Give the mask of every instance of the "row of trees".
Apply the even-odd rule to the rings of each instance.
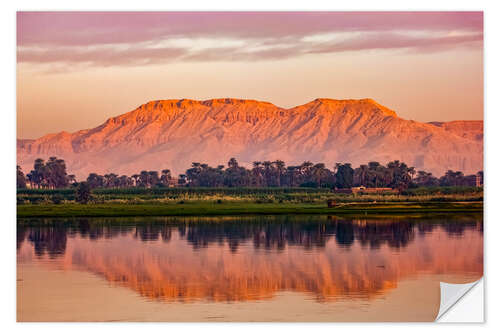
[[[62,188],[67,187],[71,184],[76,183],[76,177],[73,175],[68,175],[66,169],[66,165],[64,160],[55,157],[51,157],[45,162],[43,159],[39,158],[34,161],[33,169],[25,176],[20,167],[17,165],[17,187],[22,188],[26,187],[28,182],[31,188]]]
[[[181,180],[191,186],[212,187],[293,187],[300,186],[323,187],[334,186],[336,177],[340,182],[342,177],[335,175],[335,171],[328,170],[324,163],[314,164],[310,162],[305,162],[298,166],[286,166],[283,161],[277,160],[273,162],[269,161],[255,161],[251,169],[240,166],[235,158],[231,158],[228,163],[227,167],[221,165],[214,167],[196,162],[186,171],[185,175],[180,175]],[[337,164],[337,167],[343,168],[341,164]]]
[[[476,175],[465,176],[462,172],[449,170],[444,176],[438,178],[425,171],[419,171],[398,160],[392,161],[384,165],[374,161],[355,168],[349,163],[337,163],[332,170],[328,169],[323,162],[315,164],[307,161],[297,166],[286,166],[284,162],[280,160],[273,161],[253,162],[253,167],[248,169],[239,165],[235,158],[229,160],[227,168],[222,165],[214,168],[206,164],[195,163],[181,176],[188,185],[198,187],[219,187],[223,186],[232,187],[291,187],[304,186],[309,187],[350,188],[354,186],[377,187],[387,187],[399,189],[421,186],[476,186]],[[482,184],[482,170],[479,174]]]
[[[462,172],[449,170],[442,177],[438,178],[426,171],[418,171],[404,163],[396,160],[383,165],[376,161],[353,168],[350,163],[337,163],[332,170],[328,169],[324,163],[314,164],[308,161],[296,166],[286,166],[284,162],[280,160],[272,161],[255,161],[250,169],[238,164],[236,158],[231,158],[228,162],[227,166],[221,165],[214,167],[202,163],[194,162],[190,168],[175,181],[169,169],[160,171],[142,171],[131,176],[119,175],[112,173],[101,175],[94,173],[89,174],[86,181],[90,188],[101,188],[156,187],[173,185],[199,187],[319,187],[338,188],[349,188],[354,186],[377,187],[387,187],[399,189],[422,186],[476,186],[476,175],[465,176]],[[26,187],[27,182],[32,188],[64,188],[76,183],[75,175],[67,175],[65,161],[51,156],[47,162],[41,159],[35,160],[34,169],[25,176],[18,165],[17,170],[17,187]],[[479,175],[482,183],[482,171]]]
[[[142,171],[138,174],[135,174],[129,177],[125,175],[119,176],[113,173],[105,174],[104,176],[92,173],[86,178],[91,188],[116,188],[141,187],[168,186],[172,180],[171,171],[165,168],[159,175],[158,171]]]

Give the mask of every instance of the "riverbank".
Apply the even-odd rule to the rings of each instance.
[[[337,215],[344,214],[389,214],[442,213],[479,213],[483,211],[483,202],[397,202],[375,203],[343,203],[329,209],[325,203],[305,203],[301,204],[287,203],[237,203],[231,202],[225,203],[188,202],[186,203],[152,204],[130,204],[116,203],[90,204],[86,205],[73,203],[28,205],[17,205],[17,217],[104,217],[141,216],[214,216],[237,215],[271,215],[294,214],[333,214]]]

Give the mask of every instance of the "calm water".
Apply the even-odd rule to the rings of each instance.
[[[483,273],[483,223],[481,214],[448,217],[412,218],[374,218],[350,219],[328,216],[235,217],[213,218],[169,218],[38,220],[19,220],[17,238],[17,313],[19,321],[433,321],[439,309],[439,282],[464,283],[477,280]]]

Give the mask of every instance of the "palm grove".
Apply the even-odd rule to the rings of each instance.
[[[461,172],[449,170],[439,178],[426,171],[419,171],[398,160],[392,161],[384,165],[378,162],[373,161],[355,168],[349,163],[336,163],[332,169],[328,169],[324,163],[312,163],[308,161],[296,166],[286,166],[284,162],[280,160],[272,161],[255,161],[250,169],[238,164],[234,157],[229,160],[227,166],[221,165],[213,167],[203,163],[193,162],[191,168],[174,180],[170,171],[166,169],[159,172],[143,170],[139,173],[130,176],[111,173],[101,175],[94,173],[89,174],[86,180],[78,183],[74,175],[67,174],[65,161],[56,157],[51,157],[46,161],[40,158],[36,159],[32,170],[26,176],[18,165],[17,168],[17,188],[24,188],[28,186],[32,188],[64,188],[78,185],[91,188],[165,187],[170,186],[209,187],[299,187],[350,188],[354,186],[377,187],[388,187],[400,190],[413,187],[454,186],[474,186],[476,182],[476,175],[465,175]],[[479,174],[482,184],[482,170]]]

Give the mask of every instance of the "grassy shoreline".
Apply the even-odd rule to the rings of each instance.
[[[83,205],[74,203],[30,205],[17,205],[17,217],[21,218],[34,217],[98,217],[155,216],[212,216],[245,215],[321,214],[349,215],[354,214],[416,214],[439,213],[483,213],[483,201],[474,201],[472,202],[388,202],[374,203],[358,202],[340,204],[332,208],[328,208],[325,203],[265,203],[231,202],[218,203],[204,202],[194,202],[158,204],[142,203],[138,204],[108,203]]]

